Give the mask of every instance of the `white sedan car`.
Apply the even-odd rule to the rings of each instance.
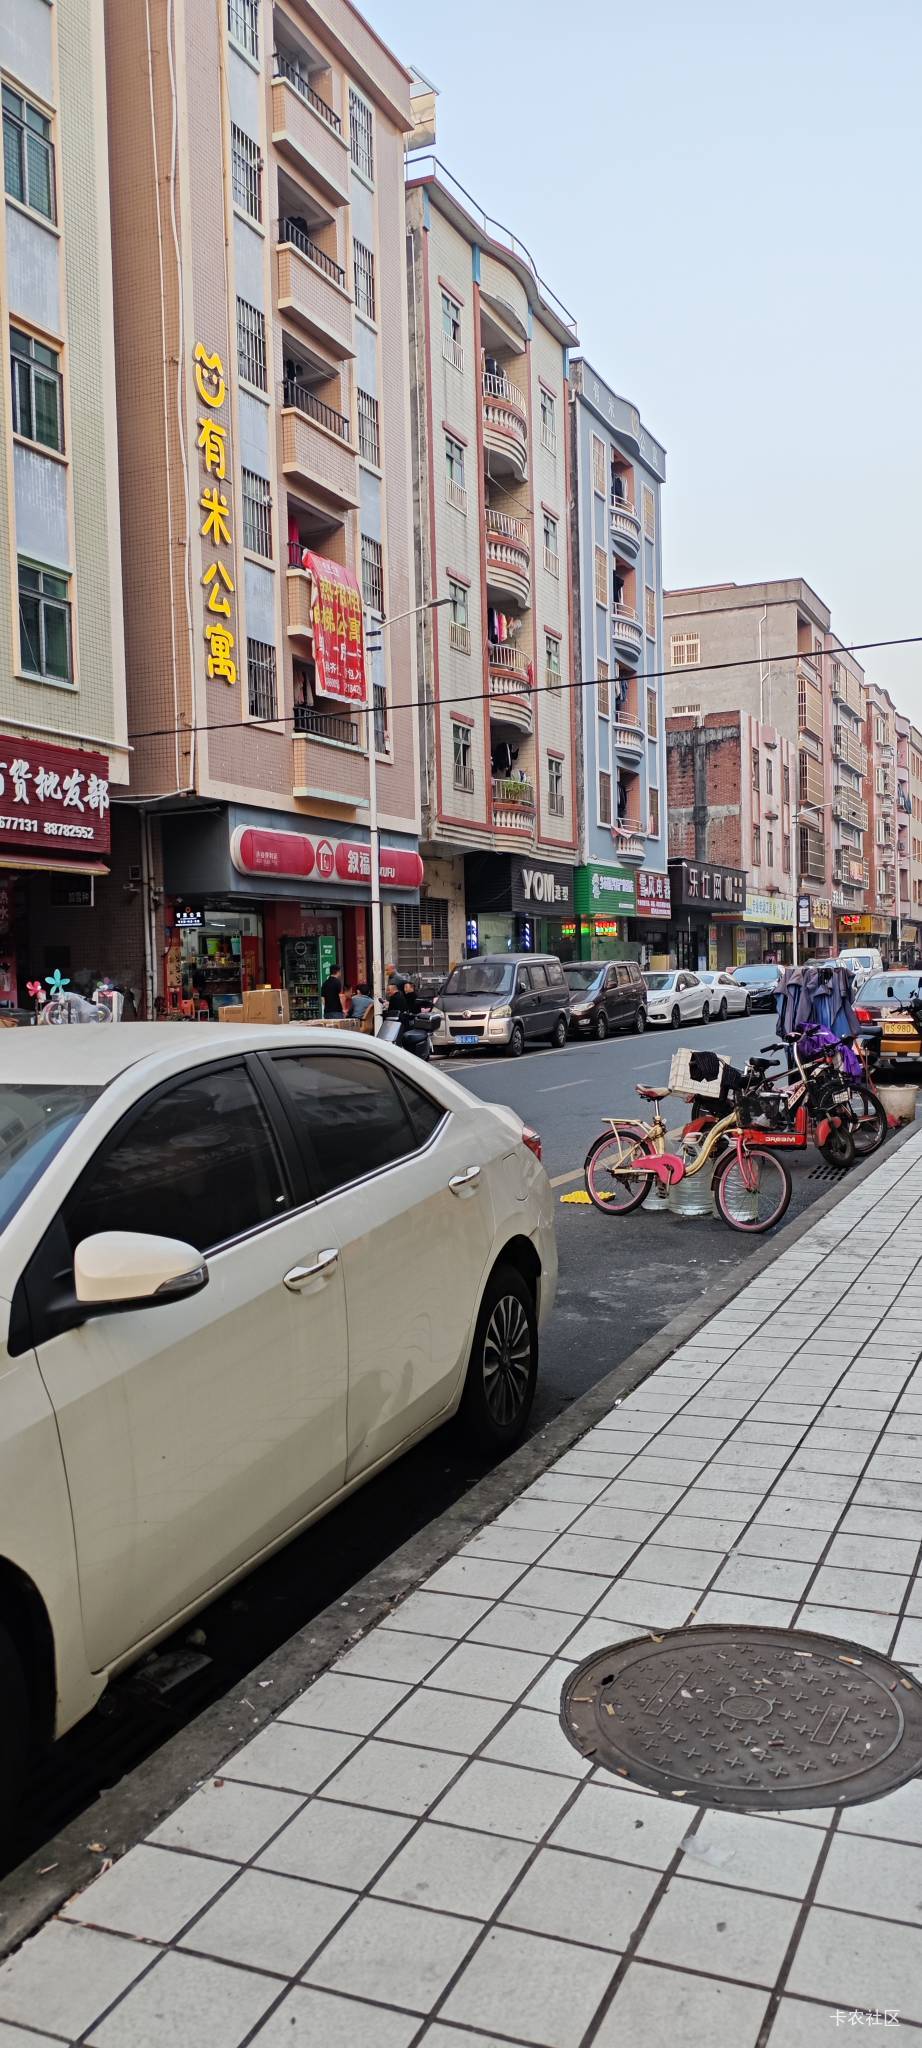
[[[114,1673],[421,1437],[460,1410],[481,1444],[508,1447],[523,1430],[535,1388],[539,1323],[552,1307],[557,1271],[552,1198],[537,1139],[511,1110],[477,1101],[453,1080],[386,1046],[303,1027],[121,1025],[2,1033],[0,1074],[0,1811],[22,1776],[29,1736],[59,1734],[88,1711]]]
[[[676,1028],[688,1021],[708,1022],[711,1012],[711,995],[703,980],[690,970],[647,971],[644,976],[648,993],[647,1002],[647,1020],[649,1024],[667,1024]]]
[[[698,977],[708,991],[711,1018],[723,1020],[729,1016],[750,1014],[752,1005],[745,986],[724,970],[701,972]]]

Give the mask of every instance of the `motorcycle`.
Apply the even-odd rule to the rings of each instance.
[[[432,1056],[431,1038],[433,1033],[438,1029],[440,1018],[431,1013],[425,1014],[406,1012],[385,1016],[376,1035],[384,1042],[392,1044],[427,1062]]]

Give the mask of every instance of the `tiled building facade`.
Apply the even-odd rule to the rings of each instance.
[[[792,952],[794,833],[798,764],[797,746],[773,726],[761,723],[748,712],[728,710],[675,715],[667,719],[668,856],[747,872],[747,902],[736,917],[714,919],[715,965],[726,966],[770,958],[788,961]]]

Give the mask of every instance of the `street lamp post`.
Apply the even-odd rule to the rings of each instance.
[[[369,847],[371,874],[371,903],[372,987],[376,1030],[381,1020],[384,1004],[380,879],[379,867],[380,851],[378,819],[377,766],[375,724],[374,685],[371,681],[368,700],[365,707],[366,739],[369,768]],[[426,611],[437,609],[453,602],[449,595],[425,603],[388,618],[383,618],[375,622],[375,627],[384,630]]]

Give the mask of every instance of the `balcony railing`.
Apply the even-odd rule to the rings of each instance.
[[[502,512],[491,506],[485,506],[484,511],[485,524],[489,532],[499,534],[505,538],[519,543],[527,549],[530,542],[529,527],[525,521]]]
[[[490,671],[517,679],[509,686],[526,691],[530,686],[528,678],[529,660],[519,649],[508,643],[488,642],[488,662]]]
[[[843,761],[855,772],[863,776],[867,773],[867,750],[845,725],[838,724],[833,727],[833,755]]]
[[[359,726],[357,722],[343,716],[303,705],[295,705],[293,717],[294,731],[297,735],[314,737],[319,740],[332,741],[343,746],[358,748],[360,744]]]
[[[295,221],[287,218],[280,223],[279,238],[280,244],[291,244],[316,267],[344,290],[346,286],[346,274],[342,267],[319,248]]]
[[[868,806],[850,790],[842,786],[837,786],[834,792],[832,811],[834,816],[864,831],[868,829]]]
[[[504,402],[520,414],[523,422],[527,421],[527,402],[523,393],[504,376],[484,372],[482,381],[484,398]]]
[[[277,49],[274,54],[274,76],[287,82],[336,134],[342,134],[342,123],[338,114],[310,85],[293,61]]]
[[[614,723],[614,734],[615,744],[624,751],[636,755],[642,755],[645,747],[645,736],[642,726],[630,719],[618,716]]]
[[[351,445],[351,429],[349,420],[323,401],[318,400],[311,389],[296,379],[286,379],[283,388],[283,402],[285,406],[294,407],[306,416],[311,418],[347,445]]]
[[[619,544],[624,547],[631,556],[635,556],[640,548],[641,530],[640,520],[633,505],[629,501],[614,499],[611,504],[610,521],[613,544],[617,553]]]
[[[533,812],[535,807],[534,788],[530,782],[517,780],[513,778],[492,778],[492,795],[494,804],[501,803],[518,807]]]

